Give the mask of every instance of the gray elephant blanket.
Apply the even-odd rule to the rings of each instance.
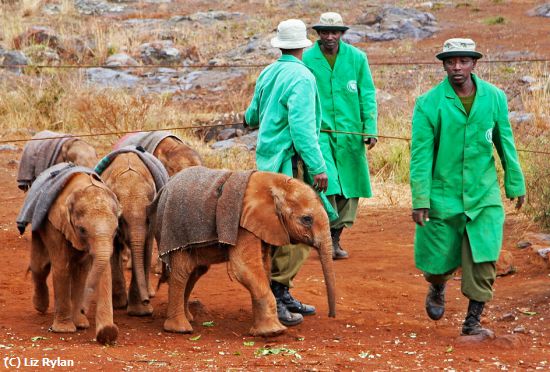
[[[236,245],[244,195],[250,176],[255,171],[239,171],[217,170],[200,166],[196,166],[185,169],[172,177],[156,197],[151,207],[154,211],[156,207],[155,234],[159,243],[159,257],[169,266],[169,252],[179,249],[184,249],[205,246],[217,243]]]
[[[47,215],[51,206],[70,178],[76,173],[83,173],[92,175],[99,181],[101,181],[99,176],[90,168],[75,165],[71,163],[59,163],[45,170],[38,176],[27,194],[24,202],[16,221],[19,232],[23,234],[28,224],[31,223],[32,227],[32,231],[35,231],[40,227]]]
[[[63,145],[69,141],[74,141],[78,139],[77,137],[63,137],[68,135],[66,134],[53,132],[45,130],[38,133],[31,138],[34,139],[26,143],[19,166],[17,180],[19,188],[26,190],[33,183],[37,176],[45,170],[53,165],[59,154]],[[42,138],[48,138],[50,139],[38,140]]]
[[[101,175],[111,162],[115,159],[117,155],[124,153],[129,153],[129,152],[137,154],[146,166],[153,177],[157,191],[160,190],[166,183],[169,177],[164,165],[155,157],[151,154],[147,152],[140,146],[126,146],[110,153],[100,160],[94,169],[97,174]]]
[[[116,144],[115,149],[120,148],[127,146],[141,146],[152,155],[161,141],[168,137],[172,137],[181,142],[182,140],[170,132],[166,131],[155,131],[153,132],[141,132],[129,135],[124,137]]]

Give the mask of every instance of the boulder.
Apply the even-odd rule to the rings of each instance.
[[[514,124],[518,124],[531,123],[534,121],[535,117],[536,116],[532,113],[523,112],[515,111],[510,111],[508,115],[509,121]]]
[[[74,5],[78,12],[85,15],[101,15],[105,13],[121,13],[126,9],[126,5],[118,5],[108,4],[107,2],[99,0],[74,0]]]
[[[142,44],[140,47],[140,52],[142,61],[146,64],[175,64],[181,62],[182,57],[180,51],[175,47],[173,42],[169,40],[158,40],[156,41]]]
[[[108,66],[137,66],[138,62],[130,56],[124,53],[118,53],[112,55],[108,57],[105,63]]]
[[[245,135],[226,140],[217,142],[211,145],[212,149],[221,151],[237,147],[243,148],[251,151],[255,150],[257,141],[258,131],[255,131]]]
[[[514,273],[516,271],[514,265],[513,266],[514,260],[513,256],[511,252],[506,250],[502,250],[498,260],[496,264],[497,276],[503,276]]]
[[[533,16],[545,17],[550,18],[550,1],[546,3],[541,5],[533,9],[528,12],[528,15]]]
[[[35,44],[42,44],[56,50],[60,49],[64,49],[61,42],[60,38],[55,31],[48,27],[38,26],[32,26],[23,33],[14,38],[13,42],[16,49],[21,49],[27,46]]]
[[[120,71],[104,68],[90,68],[85,70],[85,73],[88,80],[89,81],[96,84],[108,87],[117,88],[131,88],[136,86],[140,82],[140,78],[137,77],[126,72]]]
[[[366,14],[359,16],[357,21],[370,26],[372,31],[366,34],[367,38],[374,41],[386,41],[405,38],[422,39],[432,36],[438,30],[436,18],[430,13],[408,8],[402,8],[391,6],[385,6],[376,14]]]

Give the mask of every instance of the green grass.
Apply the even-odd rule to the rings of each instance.
[[[500,16],[493,16],[495,17],[491,17],[484,19],[484,23],[488,25],[495,25],[507,23],[504,17]]]

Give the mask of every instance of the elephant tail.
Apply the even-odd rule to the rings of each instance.
[[[168,281],[170,272],[166,263],[164,262],[162,262],[162,269],[161,274],[158,281],[156,290],[158,291],[161,285],[162,284],[167,282]]]

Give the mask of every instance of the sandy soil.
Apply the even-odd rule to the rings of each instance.
[[[176,335],[163,332],[162,328],[167,302],[167,287],[163,286],[153,300],[154,312],[152,317],[136,318],[127,316],[124,311],[116,311],[115,320],[121,332],[116,346],[105,347],[95,343],[93,329],[70,334],[55,334],[47,331],[53,318],[52,307],[45,316],[34,312],[31,301],[31,279],[26,273],[29,258],[30,234],[19,237],[14,221],[23,200],[23,193],[16,188],[16,160],[21,152],[0,152],[0,196],[3,206],[0,210],[0,253],[4,258],[0,271],[0,352],[2,368],[20,363],[44,365],[45,359],[71,361],[79,370],[135,370],[161,368],[186,369],[253,369],[270,370],[276,368],[299,370],[388,370],[392,369],[423,370],[427,368],[456,369],[547,369],[550,365],[550,334],[548,323],[550,316],[550,270],[535,254],[517,249],[515,243],[523,232],[524,222],[517,216],[509,216],[506,228],[505,246],[514,256],[517,274],[497,278],[495,296],[483,319],[484,325],[496,330],[497,340],[480,343],[464,343],[458,335],[468,301],[460,294],[460,280],[450,282],[446,316],[437,323],[427,319],[423,305],[427,285],[413,264],[413,228],[407,208],[362,208],[357,225],[343,236],[343,245],[352,253],[349,260],[336,262],[338,299],[337,318],[329,320],[322,276],[316,253],[312,253],[296,280],[295,296],[316,306],[319,314],[306,318],[304,323],[275,338],[254,338],[247,335],[251,322],[251,307],[248,292],[237,283],[230,280],[225,265],[217,265],[199,282],[192,298],[199,301],[194,308],[196,318],[193,335]],[[275,351],[285,348],[281,353],[258,356],[267,348]],[[501,319],[507,313],[513,313],[513,320],[505,321]],[[41,368],[20,365],[22,369],[37,370]],[[214,322],[208,328],[203,322]]]

